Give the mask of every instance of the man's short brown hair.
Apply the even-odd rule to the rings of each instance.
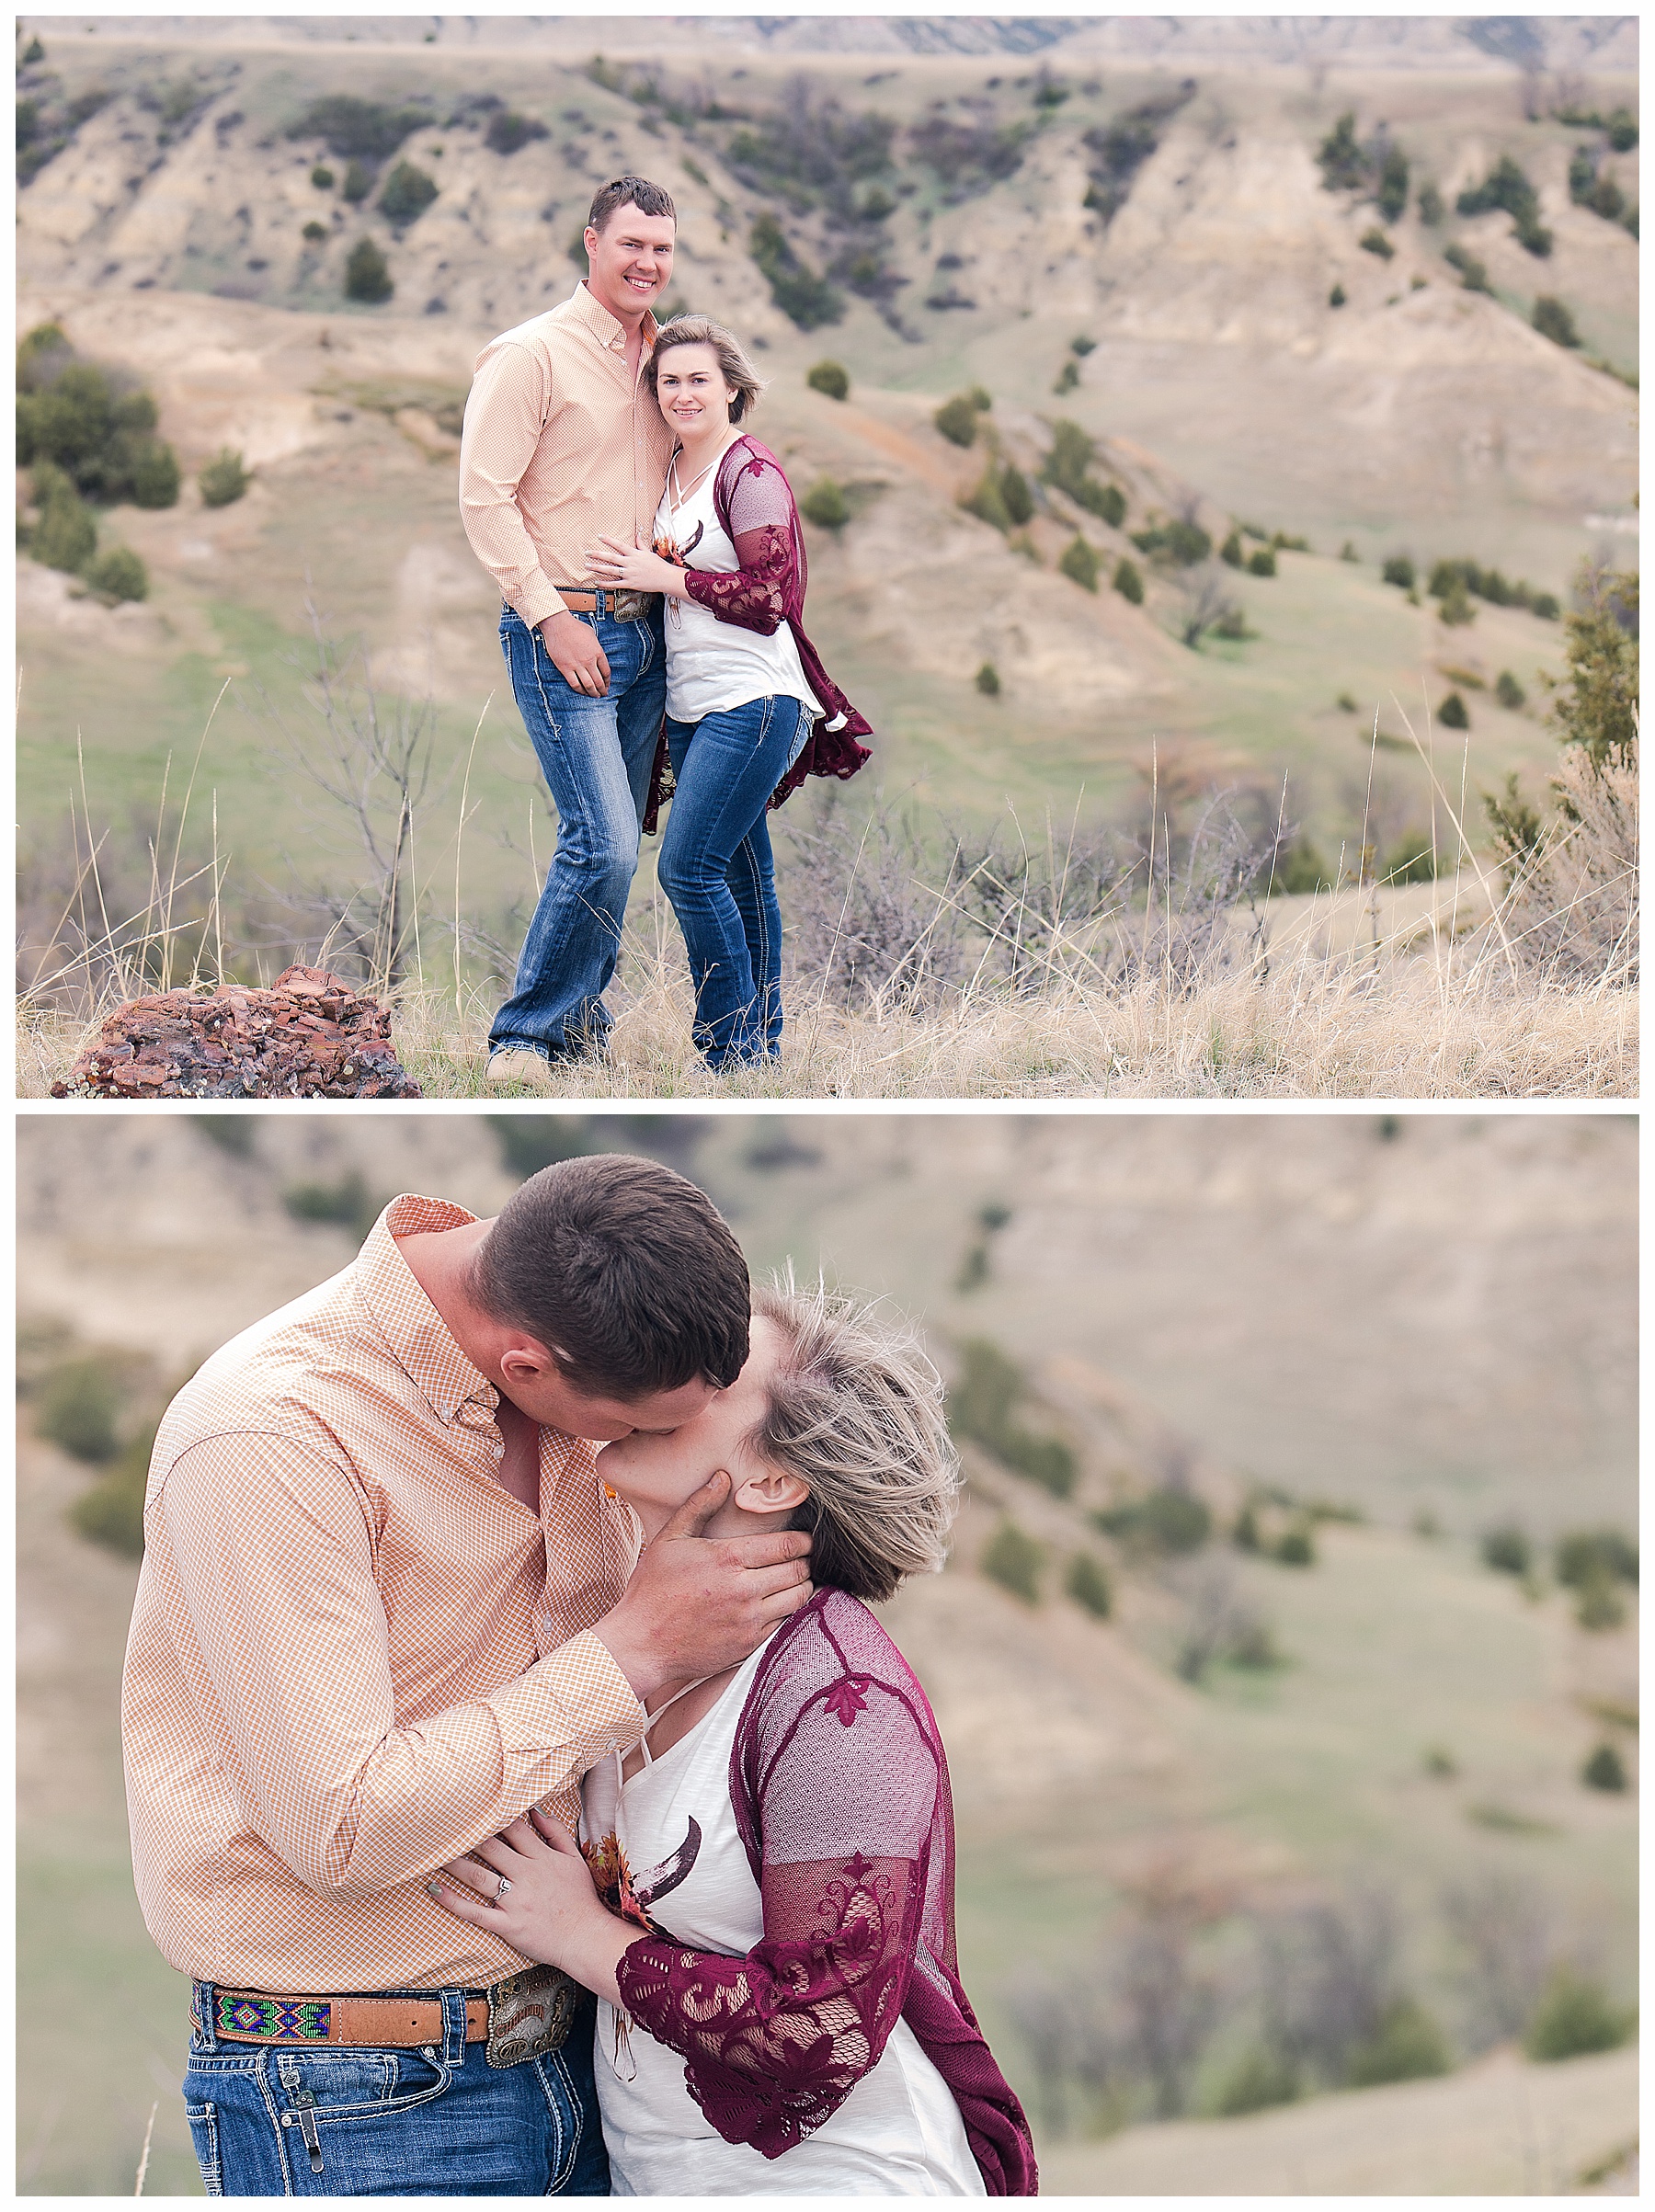
[[[591,204],[588,226],[602,234],[611,216],[623,205],[633,202],[643,215],[671,220],[676,223],[676,210],[672,198],[666,188],[646,179],[629,175],[609,181],[599,188]]]
[[[750,1288],[747,1264],[734,1235],[703,1191],[654,1159],[608,1154],[560,1162],[531,1177],[507,1203],[477,1253],[471,1286],[473,1297],[494,1319],[522,1328],[554,1354],[561,1375],[578,1391],[630,1403],[701,1380],[725,1388],[735,1381],[748,1355]]]

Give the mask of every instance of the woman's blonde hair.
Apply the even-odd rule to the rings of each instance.
[[[706,345],[714,352],[724,380],[732,392],[728,418],[733,425],[745,419],[767,387],[732,332],[705,315],[678,315],[661,327],[645,370],[645,377],[652,396],[658,400],[656,379],[658,365],[664,354],[676,347],[691,344]]]
[[[888,1599],[907,1575],[940,1571],[958,1505],[959,1467],[944,1415],[942,1380],[910,1330],[883,1320],[870,1303],[819,1287],[799,1292],[788,1276],[755,1291],[753,1312],[774,1326],[783,1341],[766,1413],[748,1442],[768,1465],[793,1474],[811,1488],[793,1523],[812,1533],[811,1576],[817,1587],[836,1587],[865,1601]]]

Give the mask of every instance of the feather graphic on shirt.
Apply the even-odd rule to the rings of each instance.
[[[690,1816],[685,1839],[662,1863],[633,1876],[615,1831],[611,1830],[598,1842],[580,1845],[597,1890],[610,1912],[667,1940],[676,1940],[652,1919],[649,1907],[686,1880],[697,1859],[703,1836],[697,1819]]]
[[[701,542],[705,525],[699,519],[691,535],[683,546],[679,546],[668,533],[662,532],[654,539],[652,549],[659,557],[681,567],[688,567],[687,556]]]

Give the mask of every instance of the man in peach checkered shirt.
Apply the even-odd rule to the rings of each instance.
[[[517,966],[512,993],[490,1024],[488,1080],[552,1092],[558,1087],[553,1064],[600,1050],[611,1022],[602,997],[615,966],[665,706],[665,649],[661,595],[606,587],[589,567],[604,535],[648,544],[674,440],[642,374],[657,334],[652,309],[668,288],[676,240],[676,206],[664,187],[630,174],[605,183],[594,196],[584,237],[588,274],[561,304],[498,336],[479,354],[465,412],[460,465],[460,510],[471,545],[502,594],[500,640],[517,702],[558,815],[557,844]]]
[[[809,1594],[806,1537],[790,1533],[714,1543],[697,1536],[728,1488],[721,1476],[639,1557],[634,1523],[599,1481],[595,1444],[691,1420],[739,1371],[747,1353],[749,1283],[736,1239],[701,1191],[652,1161],[616,1157],[565,1162],[529,1180],[493,1223],[415,1195],[393,1201],[346,1271],[223,1346],[175,1399],[156,1438],[122,1701],[135,1879],[147,1924],[163,1955],[195,1983],[186,2105],[209,2195],[608,2195],[608,2171],[592,2090],[590,2001],[564,1977],[442,1913],[423,1887],[432,1871],[540,1803],[573,1825],[583,1772],[641,1735],[644,1699],[664,1684],[736,1664]]]

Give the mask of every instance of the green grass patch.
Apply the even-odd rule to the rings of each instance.
[[[188,1983],[162,1959],[151,1942],[134,1898],[124,1826],[76,1820],[23,1831],[17,1846],[17,1887],[29,1908],[17,1917],[17,1975],[28,2031],[19,2040],[17,2065],[17,2186],[26,2195],[131,2196],[152,2104],[157,2107],[144,2193],[151,2197],[203,2195],[178,2090],[188,2055]]]

